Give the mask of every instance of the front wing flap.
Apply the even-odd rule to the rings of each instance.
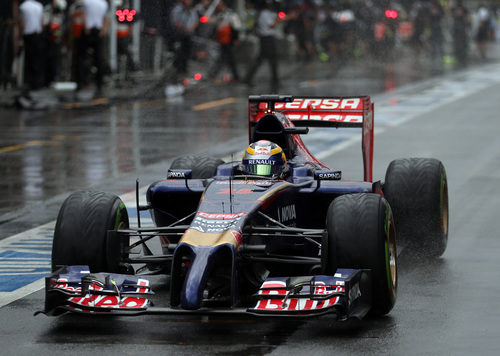
[[[249,308],[248,312],[258,315],[291,316],[311,316],[329,313],[337,314],[339,319],[344,319],[355,317],[360,319],[366,315],[371,305],[370,270],[338,269],[334,276],[320,275],[315,276],[295,277],[268,278],[261,286],[256,296],[258,300],[254,308]]]
[[[91,274],[88,266],[65,266],[54,272],[45,279],[45,310],[40,312],[49,315],[58,315],[68,311],[84,313],[107,313],[112,312],[135,313],[142,312],[152,305],[147,296],[154,294],[151,289],[149,280],[138,276],[104,273]]]

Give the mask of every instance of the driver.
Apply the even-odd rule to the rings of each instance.
[[[285,155],[282,148],[278,145],[272,142],[265,140],[260,140],[248,146],[243,156],[242,165],[242,171],[247,174],[272,178],[274,179],[282,177],[287,167],[287,163]]]

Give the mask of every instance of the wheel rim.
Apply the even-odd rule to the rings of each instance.
[[[446,179],[443,179],[442,187],[441,200],[441,216],[440,223],[443,234],[446,239],[448,232],[448,191],[447,186]]]
[[[395,286],[397,282],[397,260],[396,262],[397,256],[396,243],[394,223],[392,220],[389,227],[387,243],[388,258],[389,268],[390,279],[392,283],[392,286]]]

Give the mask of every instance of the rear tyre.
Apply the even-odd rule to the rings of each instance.
[[[118,196],[108,193],[85,191],[79,191],[70,195],[64,202],[58,214],[54,235],[52,253],[52,271],[56,270],[59,265],[88,265],[91,272],[120,272],[120,254],[123,248],[129,245],[128,238],[114,239],[108,239],[108,230],[125,229],[129,227],[129,221],[127,211],[124,204]],[[109,256],[118,256],[113,259]]]
[[[200,155],[192,154],[194,155],[188,155],[176,158],[171,164],[170,169],[188,169],[192,170],[192,179],[205,179],[212,178],[216,173],[217,167],[222,164],[224,164],[223,160],[205,155],[204,154]]]
[[[386,172],[384,188],[384,195],[389,202],[393,211],[398,233],[398,238],[413,251],[420,255],[431,257],[440,257],[446,249],[448,238],[448,194],[446,173],[443,165],[438,159],[420,158],[410,158],[408,159],[398,159],[391,162]]]
[[[326,258],[323,258],[324,270],[330,273],[338,268],[370,269],[372,278],[372,306],[371,313],[375,315],[385,315],[392,309],[395,303],[397,294],[397,258],[394,222],[390,206],[384,198],[377,194],[353,194],[343,195],[335,199],[330,205],[327,215],[327,234],[328,244]]]

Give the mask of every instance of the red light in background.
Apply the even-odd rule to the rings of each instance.
[[[196,73],[194,76],[194,79],[197,80],[197,81],[202,79],[202,75],[200,73]]]
[[[209,17],[205,16],[201,16],[199,20],[201,24],[202,23],[207,23],[209,21]]]
[[[397,10],[389,9],[387,10],[385,10],[385,15],[387,18],[396,19],[398,18],[398,14],[399,15]]]
[[[118,18],[119,23],[120,22],[129,21],[127,22],[132,22],[136,14],[136,10],[122,9],[124,10],[117,10],[115,13],[115,14]]]
[[[286,13],[282,11],[281,10],[278,14],[278,16],[280,19],[284,19],[286,17]]]

